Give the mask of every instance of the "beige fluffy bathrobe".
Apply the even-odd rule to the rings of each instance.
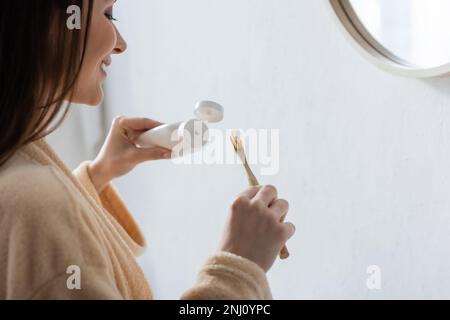
[[[145,240],[138,227],[113,185],[109,184],[101,194],[97,193],[89,177],[87,169],[88,162],[83,162],[73,173],[68,169],[43,138],[22,148],[5,164],[0,167],[0,299],[153,299],[152,292],[142,270],[136,261],[136,257],[144,252]],[[198,274],[196,284],[180,298],[184,299],[272,299],[265,273],[253,262],[238,256],[223,252],[214,254],[208,259]],[[67,269],[71,266],[79,267],[81,289],[68,289],[68,283],[75,283],[71,277],[74,269]],[[177,264],[182,268],[182,260]]]

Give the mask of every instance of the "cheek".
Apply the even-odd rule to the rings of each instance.
[[[97,19],[92,21],[92,24],[89,39],[86,50],[84,61],[75,92],[74,102],[85,104],[94,105],[100,103],[103,97],[101,85],[103,80],[102,75],[100,70],[103,59],[110,54],[114,50],[117,39],[117,35],[113,26],[108,20],[103,18],[104,19]]]
[[[108,20],[104,19],[92,24],[91,34],[86,53],[86,59],[90,62],[89,64],[101,65],[103,59],[110,54],[111,54],[114,49],[117,40],[117,36],[114,27]]]

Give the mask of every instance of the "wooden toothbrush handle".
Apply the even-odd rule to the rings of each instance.
[[[254,175],[247,162],[245,162],[244,165],[244,167],[246,171],[248,178],[248,179],[250,186],[258,186],[260,185],[257,179]]]
[[[279,255],[280,259],[284,260],[289,258],[290,254],[290,253],[286,245],[285,244],[281,250]]]
[[[289,258],[290,254],[290,253],[286,245],[286,243],[282,248],[279,255],[280,259],[284,260],[288,258]],[[281,222],[284,223],[285,218],[284,216]]]

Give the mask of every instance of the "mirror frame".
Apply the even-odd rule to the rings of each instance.
[[[355,45],[359,52],[371,62],[380,68],[393,74],[407,77],[420,78],[426,78],[450,75],[450,62],[440,66],[432,68],[425,68],[417,67],[400,58],[382,46],[367,30],[362,23],[350,4],[349,0],[327,0],[333,10],[339,26],[343,29],[344,33],[353,45]]]

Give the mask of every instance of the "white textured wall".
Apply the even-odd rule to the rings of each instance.
[[[150,117],[165,122],[183,120],[190,117],[195,101],[206,98],[217,100],[226,107],[226,119],[220,128],[281,128],[281,166],[279,174],[261,181],[279,186],[280,196],[291,201],[289,219],[297,225],[297,235],[289,244],[292,256],[287,262],[278,262],[269,275],[275,298],[450,298],[450,79],[418,80],[395,77],[381,71],[366,62],[345,39],[332,18],[325,0],[136,0],[117,4],[118,25],[129,42],[128,55],[114,59],[108,96],[109,118],[119,114]],[[237,193],[245,188],[246,180],[238,166],[176,166],[167,161],[143,164],[131,174],[115,182],[143,228],[149,244],[148,251],[140,260],[158,298],[176,298],[193,283],[200,266],[219,241],[229,206]],[[366,267],[373,264],[382,267],[382,291],[369,291],[366,287]]]

